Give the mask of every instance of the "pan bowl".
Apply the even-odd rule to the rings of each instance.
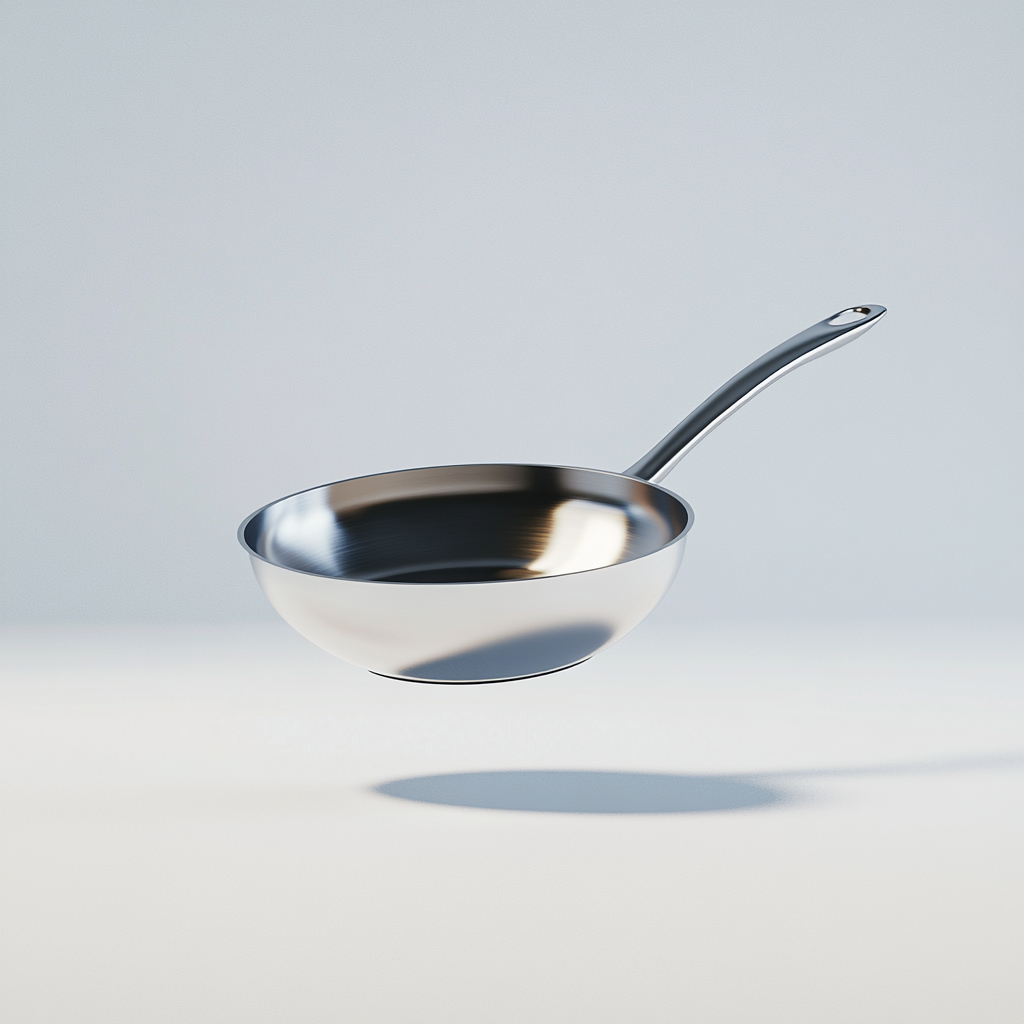
[[[632,630],[657,605],[676,575],[693,517],[689,504],[661,486],[621,474],[589,469],[532,465],[484,464],[415,469],[344,480],[287,496],[253,513],[239,527],[239,539],[249,555],[259,584],[278,613],[301,634],[330,653],[382,675],[433,683],[493,682],[543,674],[576,665]]]

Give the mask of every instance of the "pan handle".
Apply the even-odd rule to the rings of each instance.
[[[845,309],[798,334],[767,353],[736,375],[697,408],[639,461],[624,471],[625,475],[657,483],[663,479],[689,451],[717,426],[776,380],[800,366],[848,343],[868,330],[886,313],[886,308],[879,305],[865,305]]]

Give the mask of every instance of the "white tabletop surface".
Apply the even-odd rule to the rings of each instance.
[[[431,687],[381,679],[336,661],[276,624],[242,627],[6,630],[0,703],[0,1018],[7,1024],[319,1024],[323,1022],[486,1024],[804,1024],[1018,1024],[1024,1017],[1024,657],[1011,629],[949,627],[876,629],[753,624],[671,627],[651,624],[579,669],[527,681],[483,687]]]

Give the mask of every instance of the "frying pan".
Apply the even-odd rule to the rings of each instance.
[[[867,305],[845,309],[768,352],[715,392],[646,455],[622,473],[562,466],[489,464],[430,467],[360,477],[316,487],[277,500],[250,515],[237,531],[263,591],[277,612],[302,635],[329,652],[380,675],[431,683],[483,683],[541,675],[581,663],[637,626],[661,600],[676,575],[694,515],[689,503],[658,484],[700,440],[750,399],[786,373],[855,339],[887,312],[883,306]]]

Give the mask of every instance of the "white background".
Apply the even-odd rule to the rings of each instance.
[[[862,340],[776,385],[696,450],[667,481],[697,510],[682,577],[665,615],[986,617],[1019,614],[1021,587],[1021,184],[1022,10],[1017,2],[969,3],[58,3],[5,5],[3,16],[4,203],[2,616],[9,620],[241,619],[269,615],[232,533],[249,511],[288,492],[349,476],[425,464],[508,460],[625,468],[706,396],[761,352],[849,303],[884,303],[891,315]]]
[[[0,1017],[8,1024],[1017,1024],[1023,1017],[1021,529],[1022,9],[1019,3],[191,3],[7,3],[0,12],[3,249],[0,345]],[[233,537],[238,521],[268,500],[334,479],[415,465],[504,460],[625,468],[735,371],[787,337],[844,307],[870,301],[891,311],[866,337],[782,380],[705,441],[668,480],[697,510],[679,582],[649,622],[578,670],[496,687],[425,687],[376,678],[317,651],[272,616]],[[590,794],[546,809],[570,778]],[[383,786],[432,792],[436,803],[399,799]],[[461,806],[467,784],[487,806]]]

